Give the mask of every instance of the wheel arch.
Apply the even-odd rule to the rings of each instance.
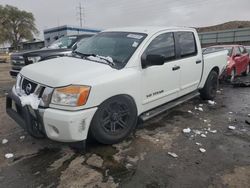
[[[110,100],[115,97],[122,97],[130,99],[133,103],[133,104],[136,109],[137,115],[138,117],[138,109],[137,104],[135,100],[131,95],[127,94],[119,94],[112,96],[108,98],[101,102],[98,106],[102,105],[103,103],[109,100]]]
[[[220,70],[218,66],[214,66],[216,67],[213,67],[211,71],[210,70],[209,74],[213,71],[215,71],[219,76]]]

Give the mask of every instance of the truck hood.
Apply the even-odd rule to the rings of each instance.
[[[70,57],[60,57],[62,58],[57,58],[49,60],[26,66],[22,69],[20,73],[25,77],[36,82],[47,86],[54,87],[59,87],[66,86],[72,84],[84,84],[84,80],[88,81],[104,74],[108,74],[111,72],[117,70],[112,68],[108,65],[95,62],[78,58]]]

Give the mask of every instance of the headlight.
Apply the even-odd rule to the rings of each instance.
[[[41,57],[39,56],[32,56],[34,57],[29,57],[27,58],[29,62],[30,61],[33,63],[35,63],[41,60]]]
[[[80,106],[86,104],[90,91],[90,87],[88,86],[76,86],[70,85],[72,86],[69,86],[61,88],[56,88],[53,93],[51,101],[52,104],[62,105],[71,106],[75,106],[73,107]]]

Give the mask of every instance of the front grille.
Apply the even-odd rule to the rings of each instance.
[[[22,86],[21,87],[24,92],[28,95],[34,93],[35,89],[36,91],[37,85],[37,84],[28,80],[24,78],[22,82]]]
[[[17,80],[17,87],[21,89],[23,91],[16,92],[20,94],[21,96],[23,92],[24,93],[27,95],[29,95],[33,93],[40,98],[41,98],[41,102],[40,105],[44,107],[48,107],[49,106],[53,91],[53,88],[45,86],[30,80],[25,78],[26,77],[20,76],[19,77]]]

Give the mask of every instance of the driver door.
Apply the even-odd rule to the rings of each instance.
[[[164,56],[166,60],[164,64],[156,66],[152,65],[142,69],[142,74],[143,91],[142,93],[143,107],[144,111],[146,111],[153,108],[177,98],[179,96],[180,84],[180,67],[176,61],[176,54],[174,34],[175,33],[170,32],[164,33],[159,35],[153,39],[144,52],[142,57],[146,57],[148,55],[157,55]]]

